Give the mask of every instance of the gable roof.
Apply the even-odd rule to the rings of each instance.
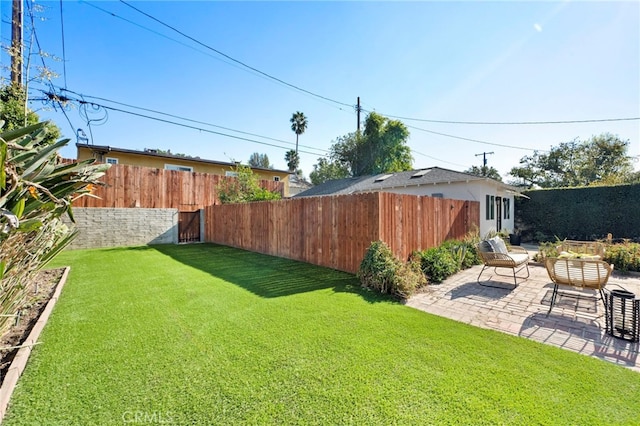
[[[493,179],[462,172],[455,171],[438,167],[433,167],[424,169],[393,173],[365,176],[328,181],[296,195],[296,197],[349,194],[353,193],[379,191],[392,188],[449,183],[480,181],[490,182],[501,188],[516,191],[516,188]]]
[[[183,161],[217,165],[234,167],[239,163],[231,162],[224,162],[220,161],[203,159],[199,157],[184,156],[167,153],[158,153],[157,150],[150,149],[142,151],[120,148],[108,146],[76,143],[76,148],[83,148],[91,150],[95,152],[100,152],[105,154],[111,152],[118,153],[131,154],[169,159],[175,159]],[[289,174],[290,171],[259,167],[251,167],[252,170],[259,170]]]

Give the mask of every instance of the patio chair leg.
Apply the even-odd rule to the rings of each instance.
[[[487,267],[486,265],[483,265],[483,267],[479,275],[478,276],[477,280],[478,284],[482,285],[481,281],[480,283],[480,278],[482,274]]]
[[[550,313],[553,307],[557,296],[558,284],[556,283],[554,283],[554,288],[551,301],[549,310],[547,314],[547,318]]]
[[[478,284],[482,286],[507,290],[512,290],[516,288],[517,286],[517,281],[513,288],[509,289],[509,288],[503,286],[486,284],[485,282],[480,282],[480,278],[482,274],[486,268],[490,268],[490,266],[484,265],[483,268],[478,276],[477,281]],[[505,276],[509,276],[505,274],[500,274],[497,272],[497,268],[498,267],[494,268],[494,272],[496,275]],[[515,268],[514,270],[514,276],[515,274]]]

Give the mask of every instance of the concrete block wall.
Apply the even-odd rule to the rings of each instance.
[[[178,242],[178,209],[146,208],[81,208],[75,207],[73,211],[76,229],[80,231],[68,248],[73,249],[131,246],[151,244],[173,244]],[[68,219],[64,219],[69,225],[73,225]]]

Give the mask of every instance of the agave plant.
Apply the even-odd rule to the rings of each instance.
[[[18,314],[26,299],[28,284],[32,276],[36,272],[65,247],[73,238],[75,234],[60,218],[66,213],[73,220],[71,204],[74,197],[91,195],[92,189],[110,165],[95,164],[93,159],[75,163],[62,163],[57,152],[70,141],[67,139],[52,143],[45,140],[46,133],[44,129],[47,123],[43,122],[30,126],[0,133],[0,334],[11,325],[12,318]]]

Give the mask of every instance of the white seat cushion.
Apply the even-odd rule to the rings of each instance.
[[[524,253],[508,253],[508,256],[512,258],[517,265],[523,264],[529,260],[529,258],[528,254]]]

